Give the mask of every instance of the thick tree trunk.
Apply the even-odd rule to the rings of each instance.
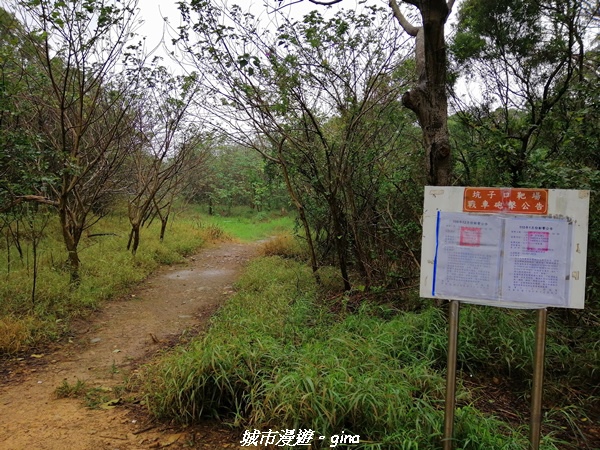
[[[447,122],[446,66],[447,67],[444,27],[450,10],[445,0],[413,0],[407,2],[415,5],[420,10],[423,24],[421,28],[408,30],[405,23],[400,19],[401,13],[394,11],[395,15],[408,32],[416,36],[416,63],[418,75],[418,84],[402,97],[403,104],[416,113],[423,132],[423,138],[426,155],[426,166],[429,185],[450,185],[451,167],[450,143]]]

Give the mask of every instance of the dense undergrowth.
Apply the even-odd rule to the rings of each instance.
[[[442,432],[445,380],[446,322],[444,310],[429,305],[417,312],[404,312],[372,302],[364,302],[355,310],[332,308],[315,284],[308,268],[302,263],[278,257],[266,257],[252,263],[237,286],[237,293],[214,318],[207,334],[185,347],[176,349],[148,368],[146,378],[149,408],[157,417],[184,423],[193,423],[203,417],[218,417],[242,429],[253,430],[313,429],[317,435],[359,434],[361,443],[350,448],[389,449],[439,449]],[[529,379],[534,327],[529,313],[480,307],[464,307],[461,321],[460,363],[463,371],[505,377],[523,374]],[[522,427],[507,423],[477,409],[477,393],[460,383],[455,431],[456,449],[522,449],[528,447],[527,416],[521,418]],[[546,417],[542,449],[564,448],[556,432],[562,425]],[[552,368],[565,357],[561,345],[550,340],[547,365]],[[338,282],[325,271],[321,274],[325,286]],[[330,442],[317,440],[316,444],[327,448]]]

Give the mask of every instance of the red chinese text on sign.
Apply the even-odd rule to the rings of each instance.
[[[548,190],[544,189],[491,188],[468,187],[464,189],[463,212],[498,213],[545,215],[548,213]]]

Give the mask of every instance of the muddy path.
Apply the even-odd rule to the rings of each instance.
[[[249,259],[257,255],[258,244],[221,243],[202,250],[183,264],[162,268],[124,297],[110,302],[87,321],[75,324],[72,337],[55,351],[44,354],[33,354],[11,363],[1,371],[0,386],[0,449],[68,449],[77,450],[170,448],[225,449],[239,448],[239,437],[222,427],[208,423],[194,428],[182,429],[150,421],[143,405],[129,399],[116,405],[102,403],[99,409],[86,408],[81,398],[57,398],[55,390],[66,382],[70,387],[83,380],[86,389],[94,389],[112,399],[126,380],[135,380],[140,367],[157,353],[206,327],[209,318],[233,292],[232,285]]]

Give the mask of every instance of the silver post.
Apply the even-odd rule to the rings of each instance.
[[[455,409],[456,375],[458,332],[459,319],[460,302],[455,300],[450,301],[449,316],[448,348],[446,383],[446,395],[443,442],[443,450],[452,450],[453,444],[454,415]]]
[[[543,308],[537,311],[536,330],[535,346],[533,380],[531,400],[530,433],[530,450],[539,450],[541,431],[542,407],[545,344],[547,325],[547,310]]]

